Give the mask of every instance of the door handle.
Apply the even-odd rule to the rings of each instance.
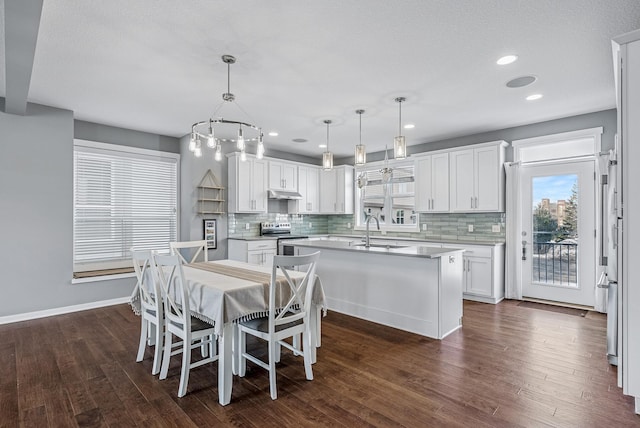
[[[522,242],[522,259],[523,261],[527,260],[526,253],[526,246],[527,242],[528,241],[524,240]]]

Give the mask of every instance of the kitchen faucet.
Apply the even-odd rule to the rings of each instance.
[[[380,227],[378,217],[370,214],[366,214],[366,218],[365,222],[366,226],[366,236],[365,247],[370,247],[370,233],[369,224],[372,218],[375,220],[377,225],[377,229],[380,230]]]

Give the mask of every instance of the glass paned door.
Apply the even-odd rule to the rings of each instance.
[[[522,195],[523,205],[522,210],[523,296],[589,306],[593,306],[595,295],[595,181],[593,161],[575,161],[558,164],[551,164],[528,166],[523,166]]]

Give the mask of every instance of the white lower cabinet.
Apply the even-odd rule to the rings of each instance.
[[[463,297],[466,299],[495,304],[504,299],[504,245],[496,245],[494,246],[464,246],[465,252],[463,258]]]
[[[232,239],[232,238],[228,240],[228,259],[246,262],[251,264],[269,266],[273,265],[273,259],[277,252],[277,240],[267,240],[263,239],[257,240],[248,240]]]

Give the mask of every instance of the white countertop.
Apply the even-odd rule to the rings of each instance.
[[[390,246],[374,246],[366,247],[359,241],[320,239],[301,239],[299,240],[291,240],[286,244],[295,246],[316,248],[337,250],[354,252],[380,254],[409,257],[438,258],[448,254],[465,251],[457,248],[437,248],[417,245],[397,246],[392,245]]]

